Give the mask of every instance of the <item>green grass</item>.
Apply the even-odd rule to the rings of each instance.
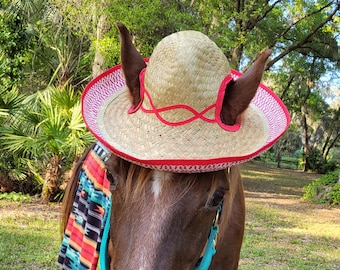
[[[298,218],[302,215],[295,215],[283,210],[274,210],[269,206],[262,206],[254,204],[248,204],[247,213],[246,232],[242,250],[240,268],[241,270],[250,269],[309,269],[328,270],[340,269],[340,228],[339,224],[326,224],[322,223],[316,224],[310,221],[305,221]]]
[[[19,212],[23,204],[0,200],[0,269],[11,269],[15,270],[32,269],[61,269],[56,267],[56,260],[60,244],[59,223],[56,212],[49,214],[48,207],[35,206],[35,204],[30,205],[32,209],[23,213]],[[29,205],[26,202],[25,206]]]
[[[316,205],[301,200],[303,193],[303,187],[319,176],[317,175],[288,170],[280,170],[265,166],[257,162],[251,162],[242,166],[242,173],[246,197],[246,227],[243,245],[241,252],[240,270],[286,270],[290,269],[303,270],[340,270],[340,208]],[[60,245],[58,205],[42,205],[35,202],[0,200],[0,269],[57,269],[56,262]]]

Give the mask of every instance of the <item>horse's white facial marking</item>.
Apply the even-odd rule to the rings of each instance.
[[[166,206],[162,204],[160,198],[162,192],[165,188],[166,184],[172,177],[172,173],[165,172],[161,171],[154,171],[152,176],[152,180],[151,191],[154,197],[154,201],[153,208],[152,212],[149,218],[151,222],[148,227],[144,232],[144,237],[150,240],[145,242],[145,246],[141,249],[138,250],[140,257],[138,269],[143,270],[152,269],[152,264],[155,259],[155,253],[151,251],[156,250],[156,245],[163,239],[164,233],[163,229],[168,219],[167,217],[171,214],[168,210]]]
[[[172,173],[161,171],[157,171],[157,170],[153,172],[152,193],[153,191],[154,197],[154,198],[156,201],[158,197],[162,190],[164,184],[171,179],[172,175]]]

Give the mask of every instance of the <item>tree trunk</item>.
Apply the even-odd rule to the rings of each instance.
[[[307,112],[307,107],[305,102],[301,107],[302,119],[301,118],[302,132],[302,139],[304,154],[304,171],[308,171],[310,169],[309,162],[309,155],[310,151],[309,142],[308,132],[307,117],[306,118]]]
[[[313,87],[313,82],[308,79],[306,83],[307,87],[307,92],[301,106],[301,115],[302,135],[302,141],[304,149],[304,158],[305,160],[304,171],[308,171],[310,168],[309,156],[310,152],[309,137],[308,131],[307,116],[308,112],[307,107],[307,101],[311,93],[312,85]],[[312,69],[314,66],[313,64]]]
[[[332,133],[331,133],[327,135],[325,142],[322,148],[322,154],[325,159],[328,157],[325,155],[326,150],[330,140]]]
[[[50,160],[46,168],[43,187],[41,197],[44,202],[48,202],[51,200],[51,196],[58,190],[59,185],[61,182],[61,177],[62,173],[61,168],[61,159],[58,155],[54,155]]]
[[[323,154],[324,158],[327,160],[328,155],[330,150],[335,146],[335,144],[340,137],[340,133],[338,133],[334,138],[328,147]]]
[[[62,183],[60,184],[59,189],[62,190],[66,190],[68,183],[71,181],[73,176],[79,173],[80,168],[79,167],[79,160],[83,157],[77,156],[76,156],[74,160],[70,169],[64,173],[64,178]],[[88,151],[85,152],[88,153]]]
[[[281,153],[281,148],[279,144],[278,144],[276,148],[276,157],[277,167],[280,168],[281,168],[281,162],[282,158]]]
[[[295,77],[296,76],[291,74],[288,80],[288,82],[282,93],[280,97],[281,100],[284,100],[287,94],[289,89],[295,78]]]
[[[108,17],[106,14],[102,14],[99,19],[97,26],[97,40],[96,47],[95,56],[92,68],[93,77],[96,77],[106,69],[104,65],[105,64],[105,60],[103,55],[101,54],[100,49],[99,42],[104,38],[106,33],[110,31],[111,27],[111,26],[108,21]]]

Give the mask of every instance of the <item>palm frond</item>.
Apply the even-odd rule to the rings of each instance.
[[[0,108],[0,116],[8,116],[9,114],[8,109],[4,109]]]
[[[86,128],[86,126],[82,118],[81,109],[81,105],[79,101],[73,106],[73,107],[71,110],[71,117],[68,128],[72,131],[77,131],[84,132]]]
[[[44,179],[39,172],[39,169],[34,166],[32,161],[31,160],[27,160],[27,164],[34,177],[34,178],[39,185],[43,185],[44,183]]]
[[[13,114],[15,112],[19,109],[20,109],[25,98],[24,94],[20,94],[17,88],[14,87],[10,90],[4,89],[0,90],[0,110],[5,111],[9,114]]]
[[[0,138],[0,143],[2,146],[3,150],[7,150],[21,155],[22,156],[27,156],[34,152],[34,138],[30,137],[26,135],[19,135],[12,133],[6,133],[1,135]]]

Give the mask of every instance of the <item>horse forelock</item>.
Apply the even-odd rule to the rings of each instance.
[[[152,176],[152,191],[154,195],[154,199],[157,200],[159,196],[166,184],[166,182],[170,181],[173,176],[174,175],[170,172],[166,172],[157,170],[154,170]]]
[[[181,174],[149,169],[132,163],[127,166],[120,166],[119,177],[124,178],[124,186],[122,189],[124,201],[128,204],[143,199],[147,188],[149,187],[153,195],[153,199],[156,200],[161,196],[167,196],[167,188],[169,188],[170,183],[181,187],[173,201],[174,204],[187,194],[191,190],[193,186],[203,184],[203,181],[208,181],[210,185],[207,191],[208,195],[207,203],[212,197],[219,185],[222,177],[227,183],[229,189],[229,178],[231,177],[226,170],[214,172],[202,173]]]

